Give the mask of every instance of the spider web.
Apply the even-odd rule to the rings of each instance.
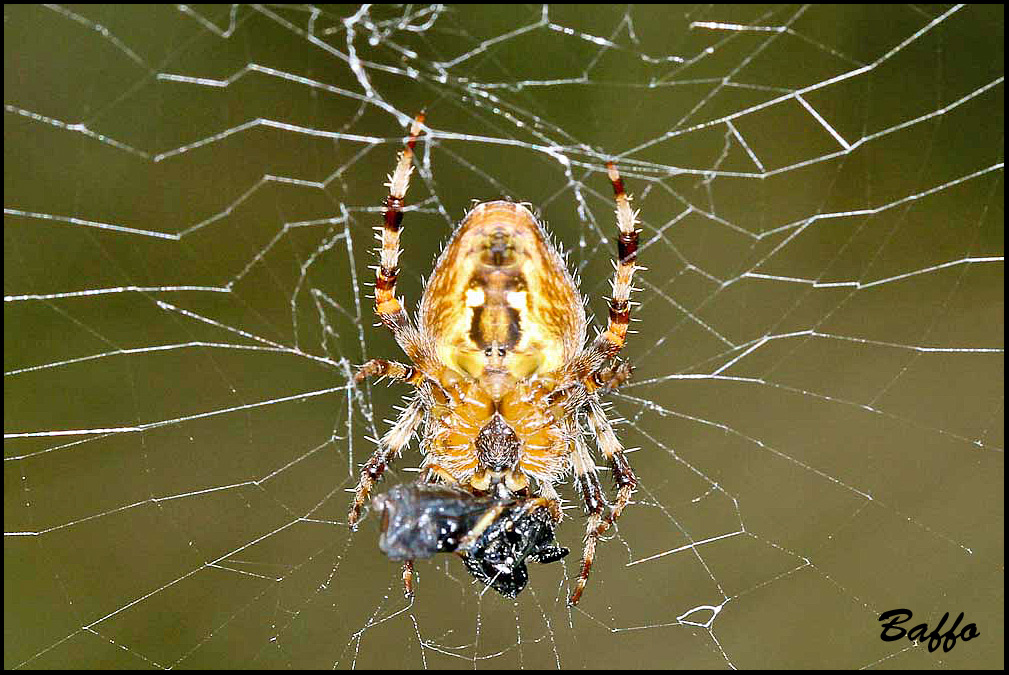
[[[1003,7],[362,7],[81,8],[5,6],[5,507],[5,667],[857,667],[1004,666]],[[429,113],[406,213],[400,295],[414,308],[433,257],[471,201],[507,196],[533,204],[568,251],[596,318],[604,318],[615,226],[603,162],[616,158],[642,217],[640,322],[625,352],[637,371],[613,402],[641,487],[615,533],[602,543],[584,600],[567,609],[583,526],[570,484],[559,486],[572,508],[557,537],[576,552],[561,564],[530,568],[531,586],[513,603],[474,585],[457,559],[419,562],[415,601],[403,600],[397,567],[379,554],[374,517],[352,535],[345,523],[351,486],[404,389],[352,384],[352,367],[371,357],[402,358],[390,337],[375,327],[367,287],[383,188],[409,120],[423,107]],[[932,627],[946,611],[976,624],[981,636],[946,653],[907,641],[881,642],[878,614],[904,606]],[[380,488],[414,478],[416,444]]]

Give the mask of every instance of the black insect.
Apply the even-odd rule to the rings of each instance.
[[[476,579],[507,597],[514,598],[524,589],[528,581],[527,560],[544,563],[556,562],[569,554],[569,549],[554,545],[554,525],[544,499],[534,498],[519,500],[476,495],[456,486],[419,482],[395,486],[372,501],[381,515],[380,549],[392,560],[407,562],[407,574],[413,573],[409,564],[417,558],[427,558],[441,552],[454,552],[462,558],[469,573]]]
[[[520,503],[502,512],[473,543],[463,558],[466,567],[472,576],[507,597],[514,598],[522,591],[528,582],[527,559],[544,564],[562,560],[569,552],[569,548],[553,545],[554,534],[553,523],[546,508],[527,509]]]

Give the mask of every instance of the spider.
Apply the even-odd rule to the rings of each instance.
[[[355,529],[371,490],[422,424],[423,481],[444,483],[499,499],[542,499],[555,526],[563,515],[555,485],[572,472],[587,518],[581,564],[569,604],[578,604],[587,583],[599,538],[614,524],[629,502],[638,483],[599,398],[630,378],[630,364],[615,359],[625,344],[631,312],[630,298],[638,244],[637,218],[614,163],[607,163],[607,173],[615,194],[618,244],[607,328],[586,345],[587,322],[582,297],[562,258],[531,211],[525,205],[505,200],[477,203],[466,215],[437,260],[422,297],[415,325],[396,296],[404,199],[413,169],[413,153],[426,117],[417,115],[389,182],[379,246],[374,299],[376,313],[408,357],[409,364],[374,358],[358,368],[356,382],[374,376],[391,378],[414,387],[408,403],[362,469],[347,521]],[[614,504],[607,504],[585,437],[591,437],[608,463],[616,484]],[[413,561],[404,563],[403,578],[407,595],[412,594]]]

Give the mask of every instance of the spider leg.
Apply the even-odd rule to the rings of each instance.
[[[587,415],[589,424],[599,448],[607,459],[613,474],[617,489],[616,500],[612,507],[604,525],[604,531],[617,520],[628,503],[637,485],[637,479],[626,458],[623,447],[617,438],[612,426],[599,402],[594,399],[589,399]]]
[[[359,481],[355,489],[355,499],[348,516],[348,522],[352,528],[356,528],[364,503],[366,502],[375,483],[380,480],[388,466],[407,444],[423,418],[423,404],[418,396],[402,412],[394,425],[379,441],[379,446],[362,467]]]
[[[483,534],[510,506],[508,503],[499,503],[492,506],[484,512],[477,522],[462,538],[455,551],[461,554],[468,554],[469,550],[474,544]]]
[[[354,378],[356,382],[360,382],[369,377],[378,376],[406,382],[415,385],[419,384],[424,378],[424,373],[413,367],[396,362],[383,359],[373,359],[360,366]]]
[[[423,468],[426,469],[425,482],[434,483],[439,479],[444,483],[448,485],[459,485],[460,483],[453,474],[443,467],[437,464],[425,464]]]
[[[610,393],[616,390],[629,380],[634,369],[628,361],[618,361],[617,363],[605,366],[596,371],[591,378],[591,383],[599,388],[595,390],[601,395]],[[594,390],[589,389],[590,392]]]
[[[389,188],[380,235],[381,245],[379,249],[380,264],[376,271],[375,294],[375,310],[382,323],[390,329],[397,341],[412,360],[416,361],[421,351],[417,335],[404,309],[396,297],[395,291],[399,272],[398,262],[400,253],[399,242],[403,216],[403,206],[413,167],[414,148],[421,132],[424,116],[423,112],[418,114],[411,127],[409,139],[399,157],[396,167],[387,184]]]
[[[637,229],[637,213],[630,207],[630,198],[625,192],[623,182],[615,165],[611,161],[607,165],[607,173],[613,187],[616,205],[616,215],[619,232],[618,241],[618,254],[612,286],[612,296],[609,300],[607,329],[597,337],[580,358],[581,376],[590,379],[605,361],[616,356],[625,345],[631,311],[630,294],[633,289],[632,282],[635,271],[642,268],[636,264],[639,233]]]
[[[547,507],[555,525],[559,525],[563,517],[563,512],[561,506],[560,498],[553,484],[547,481],[540,482],[540,488],[539,493],[547,502]]]
[[[576,487],[583,500],[587,518],[584,549],[575,588],[568,602],[569,606],[574,606],[579,602],[587,582],[595,556],[596,545],[602,533],[607,529],[608,523],[603,517],[606,503],[596,470],[587,448],[581,438],[576,436],[574,440],[575,448],[571,457]]]
[[[402,566],[402,577],[404,589],[404,596],[409,599],[413,597],[414,593],[414,587],[413,583],[414,573],[414,560],[406,560]]]

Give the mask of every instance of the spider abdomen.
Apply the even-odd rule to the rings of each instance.
[[[440,256],[420,305],[420,330],[433,339],[439,360],[461,374],[486,381],[495,396],[503,395],[509,378],[519,380],[559,369],[576,355],[584,345],[585,317],[580,295],[560,255],[546,237],[538,221],[526,207],[509,201],[493,201],[476,205],[467,215]]]

